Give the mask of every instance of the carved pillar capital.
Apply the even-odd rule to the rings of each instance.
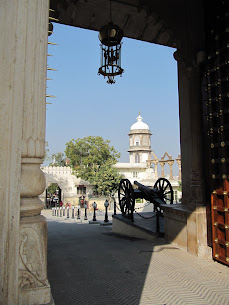
[[[42,159],[36,158],[22,158],[21,165],[21,216],[30,216],[39,215],[43,208],[43,204],[38,197],[44,190],[45,186],[45,176],[40,167],[41,162],[42,164]]]

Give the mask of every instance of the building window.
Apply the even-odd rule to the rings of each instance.
[[[137,178],[138,176],[138,172],[133,172],[133,178]]]
[[[86,193],[86,187],[82,186],[78,186],[77,189],[77,194],[83,195],[81,194],[85,195]]]
[[[136,146],[139,146],[139,142],[136,142]]]
[[[135,163],[140,163],[140,156],[141,155],[137,154],[135,156]]]

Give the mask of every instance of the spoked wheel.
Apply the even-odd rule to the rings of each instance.
[[[158,197],[162,200],[167,204],[173,204],[173,189],[170,183],[167,179],[163,178],[159,178],[156,182],[154,186],[154,189],[158,189],[159,191]]]
[[[119,203],[122,214],[122,215],[127,216],[131,216],[133,213],[135,205],[134,191],[132,185],[128,179],[122,179],[120,182],[118,192]]]

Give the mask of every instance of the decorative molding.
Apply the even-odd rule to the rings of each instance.
[[[46,260],[44,248],[42,246],[39,235],[36,230],[30,227],[31,228],[25,228],[21,230],[20,235],[20,243],[19,252],[21,261],[24,268],[20,268],[19,273],[19,285],[22,289],[25,288],[32,288],[45,286],[49,285],[47,278],[44,261]]]

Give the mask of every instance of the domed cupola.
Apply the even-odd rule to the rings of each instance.
[[[149,126],[145,123],[144,124],[143,119],[140,114],[139,112],[139,116],[135,119],[138,121],[131,126],[130,130],[138,130],[142,129],[146,130],[145,129],[149,130]]]
[[[129,134],[129,148],[128,152],[129,152],[130,163],[140,163],[145,162],[150,158],[151,150],[151,133],[149,127],[146,123],[142,122],[144,121],[139,112],[139,116],[136,118],[137,122],[136,122],[131,126]]]

